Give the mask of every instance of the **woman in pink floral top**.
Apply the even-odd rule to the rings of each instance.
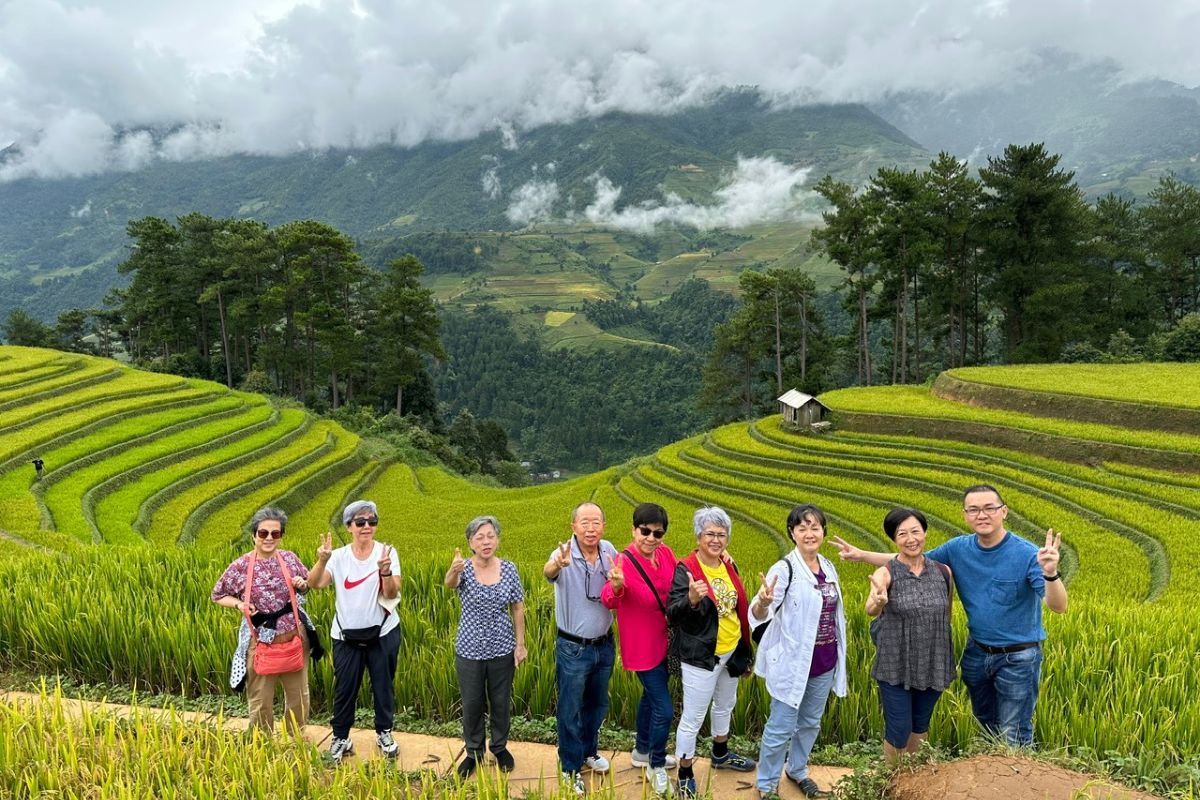
[[[235,688],[244,680],[252,726],[271,733],[274,728],[273,708],[276,685],[283,684],[285,704],[285,720],[290,731],[304,727],[310,705],[307,672],[309,641],[303,626],[297,628],[297,617],[303,614],[302,608],[293,610],[288,584],[289,578],[294,592],[307,592],[308,570],[295,554],[280,547],[287,519],[285,512],[275,508],[263,508],[255,514],[249,525],[254,537],[255,549],[232,562],[212,589],[211,598],[214,603],[237,611],[242,618],[238,650],[234,657],[231,681]],[[254,668],[254,653],[247,618],[254,624],[257,638],[260,642],[282,644],[298,636],[303,638],[305,655],[302,667],[294,672],[275,675],[258,675]],[[255,556],[254,575],[251,583],[249,606],[244,600],[251,555]]]

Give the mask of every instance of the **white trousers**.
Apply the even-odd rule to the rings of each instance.
[[[677,758],[692,758],[695,754],[697,737],[711,706],[711,733],[715,737],[729,734],[732,714],[737,698],[738,679],[730,675],[726,667],[733,650],[718,657],[718,662],[712,670],[707,670],[685,663],[680,666],[683,686],[683,706],[675,736]]]

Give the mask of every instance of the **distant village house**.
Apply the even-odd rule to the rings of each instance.
[[[779,397],[780,410],[785,422],[802,427],[810,426],[823,421],[825,416],[829,409],[817,399],[796,389],[792,389]]]

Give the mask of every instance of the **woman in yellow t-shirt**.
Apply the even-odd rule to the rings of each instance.
[[[730,751],[727,744],[739,677],[749,675],[752,661],[751,634],[748,619],[749,599],[735,564],[727,552],[732,524],[729,515],[719,507],[705,507],[697,510],[692,521],[698,547],[677,565],[669,597],[668,612],[671,623],[676,625],[683,684],[683,708],[675,737],[679,771],[679,790],[684,796],[697,793],[692,767],[698,733],[711,707],[712,759],[713,768],[751,771],[756,767],[755,761]]]

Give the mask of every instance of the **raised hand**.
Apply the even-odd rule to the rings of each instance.
[[[451,574],[456,575],[460,575],[465,568],[466,562],[461,553],[460,548],[455,548],[453,561],[450,567]]]
[[[833,536],[830,540],[838,550],[839,560],[856,562],[863,560],[863,551],[858,548],[853,546],[838,536]]]
[[[888,587],[884,585],[883,580],[874,574],[870,575],[870,591],[868,601],[874,608],[881,608],[888,603]]]
[[[1045,576],[1052,576],[1057,575],[1060,557],[1061,534],[1054,534],[1053,529],[1048,529],[1046,534],[1045,545],[1037,551],[1037,559]]]
[[[333,550],[332,543],[332,533],[327,533],[322,536],[318,547],[316,553],[318,560],[323,563],[327,562],[331,556]]]
[[[569,539],[567,542],[561,543],[555,555],[555,559],[557,564],[560,569],[564,569],[570,566],[571,562],[570,545]]]
[[[625,583],[622,556],[619,554],[613,557],[611,566],[608,573],[608,578],[614,593],[619,594],[623,591]]]
[[[772,605],[774,599],[776,586],[779,578],[778,573],[768,584],[764,575],[760,571],[759,576],[761,587],[756,598],[760,608],[765,609]]]
[[[695,606],[699,604],[701,600],[707,593],[707,585],[702,581],[698,581],[689,572],[689,601],[691,605]]]
[[[382,556],[377,563],[379,571],[385,577],[390,575],[392,571],[392,557],[393,549],[389,546],[385,546],[383,552]]]

